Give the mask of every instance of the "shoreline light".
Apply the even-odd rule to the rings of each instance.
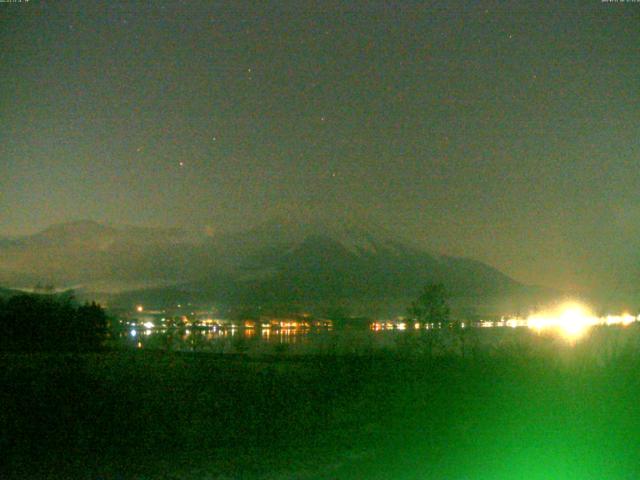
[[[563,303],[554,308],[530,315],[526,319],[516,318],[509,318],[504,321],[504,325],[513,327],[520,326],[525,326],[538,332],[545,330],[554,330],[559,332],[562,336],[571,341],[576,340],[585,334],[592,327],[600,325],[618,325],[627,326],[639,319],[625,312],[621,315],[609,315],[605,317],[597,317],[588,306],[574,301]]]

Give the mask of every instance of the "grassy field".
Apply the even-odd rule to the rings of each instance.
[[[142,351],[119,351],[82,355],[46,354],[3,355],[0,377],[0,465],[2,478],[157,479],[276,478],[459,479],[640,479],[640,348],[627,341],[626,346],[596,357],[593,350],[576,348],[566,352],[515,345],[466,357],[448,356],[429,358],[386,352],[363,356],[248,357]]]

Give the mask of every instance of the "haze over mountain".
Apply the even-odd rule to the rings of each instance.
[[[640,77],[639,37],[637,1],[571,2],[405,2],[397,8],[373,2],[277,2],[34,2],[3,1],[3,94],[0,113],[5,135],[0,145],[0,235],[34,235],[51,224],[89,217],[115,224],[244,228],[264,220],[265,210],[280,214],[290,206],[311,205],[351,211],[360,210],[436,252],[478,259],[521,281],[579,293],[635,291],[635,303],[640,305],[640,204],[637,193],[640,182],[640,90],[634,80]],[[147,279],[138,257],[116,269],[131,283]],[[77,271],[55,270],[52,282],[67,275],[86,282],[85,271],[103,279],[91,262]],[[168,281],[182,279],[182,262],[152,276]]]
[[[370,222],[318,215],[313,218],[297,216],[275,218],[246,231],[213,235],[176,229],[105,226],[91,220],[55,225],[35,235],[0,242],[0,281],[4,286],[25,287],[41,284],[78,288],[88,292],[117,294],[121,304],[140,300],[161,305],[182,298],[233,305],[342,305],[346,304],[399,305],[416,295],[421,286],[431,282],[443,282],[456,298],[483,299],[521,295],[526,289],[519,283],[486,264],[469,259],[432,254]]]

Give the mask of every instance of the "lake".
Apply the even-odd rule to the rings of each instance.
[[[140,349],[187,351],[227,354],[271,355],[346,354],[363,355],[383,351],[422,354],[429,348],[435,353],[442,352],[463,354],[478,349],[485,350],[560,349],[605,351],[609,349],[619,349],[625,345],[634,346],[640,343],[637,325],[604,325],[591,327],[578,337],[567,338],[563,331],[551,330],[540,331],[523,325],[513,325],[500,324],[487,328],[476,326],[454,331],[443,329],[433,332],[411,328],[400,328],[373,323],[369,325],[309,328],[182,328],[169,330],[156,328],[133,328],[120,334],[115,341],[115,345]],[[435,334],[438,339],[429,347],[430,338]]]

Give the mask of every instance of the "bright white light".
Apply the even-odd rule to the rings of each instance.
[[[582,336],[589,327],[597,323],[597,319],[583,308],[579,306],[572,306],[563,311],[560,317],[560,327],[566,336],[570,338],[574,338]]]
[[[502,326],[505,326],[513,328],[524,326],[527,326],[527,320],[517,317],[512,317],[514,318],[505,319]]]
[[[633,316],[625,312],[621,315],[617,316],[618,315],[608,315],[605,320],[607,325],[620,325],[627,326],[636,321],[636,317]]]
[[[149,321],[144,323],[145,328],[150,329],[152,329],[154,326],[153,322],[152,322]]]
[[[527,326],[538,331],[553,329],[557,330],[566,338],[570,340],[575,340],[584,335],[589,328],[600,323],[600,320],[592,313],[588,307],[576,302],[566,302],[553,309],[529,316],[526,321]]]

